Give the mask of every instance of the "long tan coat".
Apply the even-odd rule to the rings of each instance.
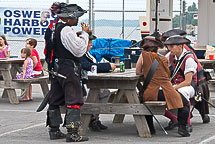
[[[149,84],[147,88],[144,92],[143,99],[145,101],[157,101],[158,99],[158,93],[160,86],[162,87],[166,102],[167,102],[167,105],[168,109],[182,108],[183,106],[182,100],[180,95],[173,87],[171,83],[167,72],[163,65],[159,64]],[[144,78],[146,77],[149,70],[150,69],[155,58],[152,52],[145,52],[142,54],[143,58],[143,68]],[[161,60],[168,69],[168,62],[167,58],[163,56],[161,59]]]

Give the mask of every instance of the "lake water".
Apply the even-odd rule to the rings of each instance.
[[[96,27],[94,31],[96,36],[99,38],[115,38],[119,39],[122,38],[121,32],[122,34],[122,28],[120,27]],[[15,37],[17,38],[8,38],[8,42],[10,47],[11,47],[11,55],[19,56],[20,58],[20,50],[25,47],[25,40],[28,38],[19,38]],[[138,41],[141,40],[141,36],[139,28],[131,27],[125,27],[125,39],[130,40],[134,40]],[[38,51],[40,58],[44,58],[44,56],[43,52],[45,44],[44,42],[43,35],[42,37],[37,39],[38,41],[38,43],[36,49]],[[196,38],[192,36],[188,36],[189,39],[193,42],[195,39]],[[76,31],[80,31],[80,28],[75,28]]]

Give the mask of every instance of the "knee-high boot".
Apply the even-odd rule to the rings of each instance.
[[[48,109],[47,114],[47,126],[49,126],[49,132],[50,140],[61,139],[66,137],[66,135],[61,132],[59,128],[61,123],[62,123],[62,120],[59,108],[55,109],[52,110]]]
[[[66,142],[76,142],[87,141],[88,139],[88,138],[84,136],[80,136],[79,132],[80,122],[80,109],[74,108],[67,108],[66,116],[65,120],[67,131],[68,132],[66,136]]]

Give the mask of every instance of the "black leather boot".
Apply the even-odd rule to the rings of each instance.
[[[61,116],[60,111],[57,107],[57,109],[53,109],[53,110],[48,109],[47,114],[47,126],[49,126],[49,132],[50,140],[61,139],[65,138],[66,136],[65,134],[61,132],[59,128],[61,123],[62,123],[62,119]]]
[[[50,140],[62,139],[66,138],[66,135],[60,131],[59,127],[53,128],[50,127],[49,132]]]
[[[68,132],[66,136],[66,142],[77,142],[88,141],[88,137],[82,136],[81,137],[79,133],[80,121],[80,109],[70,108],[72,109],[67,109],[66,116],[66,124],[67,132]]]
[[[79,131],[80,122],[72,122],[68,125],[66,125],[67,130],[68,132],[66,136],[66,142],[77,142],[88,141],[88,137],[82,136],[80,136]]]
[[[92,131],[96,132],[100,132],[101,130],[97,123],[96,119],[94,119],[90,121],[89,125],[89,129]]]
[[[179,125],[178,131],[179,135],[181,135],[183,137],[189,137],[190,135],[186,128],[186,125]]]
[[[97,124],[100,129],[103,130],[107,129],[108,127],[102,124],[100,120],[97,120]]]
[[[208,114],[201,114],[201,116],[204,124],[205,123],[209,123],[210,121],[210,116],[209,118]]]
[[[174,121],[176,122],[170,121],[168,125],[168,126],[163,129],[167,130],[171,130],[175,128],[176,127],[178,127],[178,120]]]

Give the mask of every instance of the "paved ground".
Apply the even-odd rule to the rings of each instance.
[[[138,137],[136,128],[135,127],[134,120],[132,116],[126,116],[125,120],[123,124],[112,124],[111,121],[113,119],[113,115],[101,115],[101,119],[103,123],[109,127],[107,130],[100,132],[92,132],[88,130],[87,135],[89,138],[89,142],[82,142],[85,144],[123,144],[132,143],[136,144],[143,143],[149,144],[153,143],[158,144],[170,143],[175,144],[194,143],[208,143],[215,144],[215,109],[210,107],[210,114],[211,122],[208,124],[202,124],[200,116],[195,110],[194,112],[194,116],[192,120],[193,130],[190,137],[186,138],[180,137],[177,133],[177,129],[171,131],[166,136],[159,126],[158,126],[155,121],[156,133],[152,138],[142,138]],[[36,85],[34,85],[33,90],[33,96],[34,100],[31,102],[23,102],[17,105],[13,105],[9,103],[8,99],[4,99],[0,98],[0,144],[40,144],[42,143],[49,144],[66,143],[65,140],[66,139],[53,141],[49,140],[47,130],[45,126],[46,111],[38,113],[35,112],[38,106],[42,100],[42,96],[40,88]],[[163,126],[167,126],[168,120],[162,116],[157,116],[157,117]],[[17,91],[18,95],[21,91]],[[65,132],[64,128],[61,130]],[[0,94],[2,92],[0,89]]]

